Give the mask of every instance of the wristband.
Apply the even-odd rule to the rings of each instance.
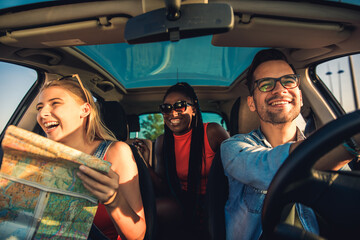
[[[355,157],[358,162],[360,158],[360,148],[358,144],[351,138],[347,140],[343,143],[343,145],[348,152]]]
[[[115,193],[105,202],[101,204],[105,205],[109,205],[110,204],[114,201],[117,194],[117,191],[113,192]]]

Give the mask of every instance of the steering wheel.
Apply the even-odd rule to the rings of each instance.
[[[321,157],[350,137],[360,132],[360,110],[348,114],[343,116],[327,124],[314,133],[302,143],[291,153],[277,172],[270,185],[263,205],[262,214],[262,222],[263,232],[262,239],[325,239],[356,239],[360,239],[360,171],[318,171],[311,168],[315,162]],[[289,225],[280,222],[281,214],[285,206],[291,203],[300,203],[313,209],[317,215],[321,237]]]

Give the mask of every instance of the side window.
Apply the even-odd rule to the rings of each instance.
[[[316,73],[332,93],[339,103],[347,113],[359,109],[360,81],[360,54],[353,55],[335,59],[319,64],[316,68]]]
[[[148,139],[155,141],[158,136],[164,133],[164,126],[162,114],[158,113],[154,113],[156,114],[144,114],[139,116],[140,130],[138,133],[130,133],[130,138],[131,138],[135,137],[134,134],[136,134],[136,137],[143,138]]]
[[[306,121],[302,115],[301,112],[295,120],[295,122],[297,126],[300,130],[304,132],[306,127]]]
[[[226,131],[228,130],[226,124],[225,119],[224,121],[223,117],[216,113],[204,112],[202,114],[203,122],[205,123],[209,122],[213,122],[217,123],[223,127]]]
[[[37,79],[38,75],[36,71],[32,69],[14,64],[2,62],[0,62],[0,70],[1,74],[0,81],[0,113],[0,134],[3,130],[21,101],[28,91],[33,85]]]
[[[158,113],[154,113],[156,114],[144,114],[139,116],[140,128],[140,132],[130,132],[130,138],[134,138],[136,137],[149,139],[153,141],[155,141],[158,136],[162,134],[163,134],[164,128],[164,124],[162,114]],[[203,121],[204,123],[209,122],[215,122],[219,124],[225,128],[227,131],[227,127],[224,120],[223,119],[219,114],[215,113],[204,112],[202,113]]]

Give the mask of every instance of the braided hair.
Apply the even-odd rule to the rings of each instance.
[[[197,212],[199,201],[201,177],[202,164],[205,164],[205,160],[203,163],[204,147],[204,130],[202,116],[197,96],[193,88],[187,82],[180,82],[170,87],[167,91],[163,99],[163,102],[169,94],[174,92],[179,93],[191,99],[196,109],[195,115],[192,119],[191,126],[192,131],[189,160],[189,167],[187,179],[187,190],[186,192],[181,189],[180,182],[176,170],[175,150],[174,137],[172,132],[166,124],[164,126],[165,131],[164,131],[163,154],[165,162],[165,166],[166,174],[169,186],[173,194],[179,200],[181,205],[184,207],[186,219],[193,220],[197,218]]]

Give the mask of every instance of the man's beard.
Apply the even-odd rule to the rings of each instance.
[[[279,114],[267,111],[265,112],[266,116],[264,117],[259,115],[260,119],[266,122],[271,123],[275,125],[282,124],[290,122],[291,122],[300,114],[295,112],[295,109],[291,109],[293,110],[288,114],[284,114],[280,115]]]
[[[273,124],[274,125],[278,125],[287,123],[291,122],[295,119],[296,119],[300,112],[300,108],[296,107],[298,106],[296,105],[291,109],[289,113],[284,113],[278,114],[280,113],[268,111],[265,107],[261,109],[260,110],[255,100],[254,98],[254,101],[257,111],[259,117],[262,121]]]

